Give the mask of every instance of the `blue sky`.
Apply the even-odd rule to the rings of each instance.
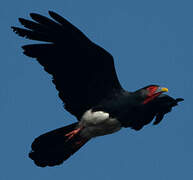
[[[112,0],[99,0],[95,1],[87,0],[66,0],[62,1],[24,0],[13,1],[9,0],[2,0],[0,8],[1,30],[0,79],[1,84],[0,91],[0,117],[1,121],[0,130],[1,153],[0,160],[0,180],[26,179],[30,180],[76,179],[110,180],[125,179],[137,180],[142,179],[155,180],[180,180],[184,179],[189,180],[193,179],[193,94],[193,0],[164,0],[160,1],[150,0],[122,0],[118,1]],[[186,100],[166,116],[159,126],[149,125],[139,132],[129,129],[125,129],[115,134],[97,138],[91,141],[76,154],[60,166],[49,168],[38,168],[28,157],[32,140],[43,133],[75,121],[74,117],[64,110],[55,88],[51,81],[51,76],[44,72],[42,67],[36,62],[22,54],[21,45],[31,42],[18,37],[10,29],[10,25],[19,25],[17,18],[22,17],[28,18],[31,11],[47,15],[47,10],[53,10],[65,17],[86,34],[92,40],[107,50],[114,56],[117,73],[122,84],[125,89],[132,91],[152,83],[161,85],[169,88],[169,95],[176,97],[182,97]]]

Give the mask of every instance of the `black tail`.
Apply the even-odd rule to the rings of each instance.
[[[52,131],[44,134],[35,139],[31,146],[33,150],[29,153],[29,157],[33,160],[37,166],[45,167],[46,166],[53,166],[61,164],[64,161],[81,148],[89,139],[81,137],[79,134],[80,134],[81,129],[77,127],[78,123],[74,123],[74,124],[69,125]]]

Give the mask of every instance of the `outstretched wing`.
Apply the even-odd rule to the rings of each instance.
[[[178,102],[184,101],[184,99],[180,98],[175,99],[167,95],[163,94],[162,94],[156,98],[153,103],[154,107],[156,107],[155,110],[156,108],[156,113],[155,117],[156,116],[155,120],[153,124],[156,125],[160,123],[164,116],[166,114],[171,111],[173,107],[178,105]]]
[[[29,14],[34,21],[27,20],[19,17],[20,22],[26,29],[16,27],[12,27],[13,31],[17,33],[20,36],[30,39],[46,42],[41,44],[32,44],[23,46],[24,54],[30,57],[36,58],[38,62],[42,65],[47,72],[53,75],[53,82],[56,86],[56,88],[59,92],[59,96],[64,103],[65,109],[80,119],[81,115],[88,109],[97,104],[109,95],[115,91],[118,91],[122,89],[117,77],[114,65],[113,57],[105,50],[92,42],[79,30],[62,17],[53,12],[49,11],[49,15],[53,18],[53,20],[38,14],[33,13]]]
[[[135,115],[136,119],[130,123],[129,124],[124,122],[123,126],[125,127],[129,127],[128,126],[136,130],[140,130],[143,126],[148,124],[154,120],[154,119],[156,120],[152,123],[155,125],[159,124],[161,122],[165,115],[171,111],[173,107],[178,105],[178,102],[180,102],[184,100],[185,99],[179,98],[175,99],[165,94],[162,94],[160,95],[151,101],[144,105],[139,108],[141,108],[138,114],[139,115]]]

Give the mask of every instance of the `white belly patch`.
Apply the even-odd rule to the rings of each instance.
[[[118,120],[114,118],[110,118],[108,113],[101,111],[92,112],[92,110],[87,110],[83,115],[79,124],[82,128],[83,127],[81,134],[83,136],[92,138],[90,137],[93,137],[100,136],[113,133],[121,129],[121,125],[119,121]]]

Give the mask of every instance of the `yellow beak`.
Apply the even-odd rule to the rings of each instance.
[[[163,92],[168,92],[168,88],[162,87],[161,90]]]

